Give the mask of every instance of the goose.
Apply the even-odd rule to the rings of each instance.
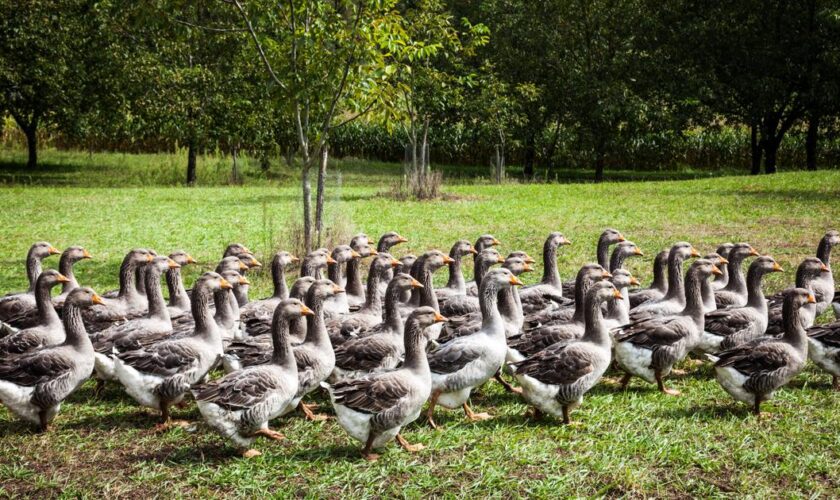
[[[833,323],[812,327],[807,330],[809,349],[809,357],[818,367],[832,375],[832,388],[836,391],[840,391],[840,320]]]
[[[506,358],[509,363],[515,363],[559,341],[568,339],[579,338],[584,332],[585,309],[584,302],[585,294],[594,282],[603,279],[613,277],[603,268],[599,264],[591,263],[582,267],[577,274],[574,290],[576,297],[574,308],[554,311],[554,316],[541,315],[535,326],[509,338]],[[570,312],[561,317],[558,312]],[[535,321],[532,316],[531,321]]]
[[[84,309],[83,316],[88,332],[93,333],[109,327],[116,321],[126,320],[141,316],[146,312],[147,304],[145,297],[141,297],[135,286],[135,272],[138,267],[154,260],[154,256],[146,249],[138,248],[127,253],[121,264],[119,278],[120,287],[115,299],[103,299],[103,304]]]
[[[625,241],[625,237],[618,231],[614,229],[608,228],[603,231],[599,237],[596,248],[596,262],[605,269],[609,269],[610,251],[610,246],[620,242]],[[563,295],[570,297],[575,296],[574,291],[575,281],[568,281],[563,284]]]
[[[272,297],[250,302],[240,308],[240,318],[243,323],[247,324],[252,318],[259,317],[272,317],[277,305],[283,300],[289,298],[289,293],[285,275],[286,268],[299,261],[299,259],[290,253],[285,251],[279,251],[273,256],[270,267],[272,276],[273,292]]]
[[[305,303],[313,311],[313,315],[306,317],[307,327],[306,337],[303,343],[293,348],[298,372],[298,391],[284,413],[292,410],[296,407],[300,407],[308,420],[324,420],[324,416],[314,414],[310,406],[302,402],[303,397],[317,388],[333,371],[335,364],[335,355],[329,337],[324,320],[323,304],[326,299],[340,293],[344,293],[344,289],[326,279],[316,281],[308,290]]]
[[[135,278],[134,283],[138,296],[138,300],[142,302],[141,310],[147,308],[147,301],[145,285],[145,266],[141,265],[135,268]],[[103,298],[110,299],[116,298],[119,294],[119,289],[105,292]],[[152,257],[157,257],[158,255],[156,251],[152,249],[146,249]]]
[[[440,269],[445,265],[450,263],[452,259],[438,250],[430,250],[418,258],[412,266],[410,275],[422,284],[423,288],[417,289],[413,289],[411,298],[408,304],[401,309],[401,314],[406,318],[414,308],[421,306],[429,306],[436,310],[439,310],[439,304],[433,288],[432,277],[433,273]],[[436,325],[431,328],[432,333],[437,330]],[[431,340],[437,339],[436,334]]]
[[[242,276],[238,271],[229,270],[218,273],[231,285],[231,289],[220,289],[215,291],[213,295],[213,302],[215,306],[214,320],[219,327],[219,331],[223,344],[226,345],[233,340],[243,338],[244,334],[240,317],[240,306],[236,296],[236,292],[239,288],[250,284],[246,277]]]
[[[833,246],[840,245],[840,234],[835,229],[827,232],[820,241],[817,250],[817,256],[830,271],[822,274],[812,285],[813,290],[817,301],[816,306],[816,315],[819,316],[827,309],[831,303],[835,293],[834,288],[834,279],[831,270],[831,251]]]
[[[469,254],[477,255],[477,251],[473,248],[472,244],[465,240],[459,240],[450,248],[449,257],[453,260],[449,264],[449,278],[446,286],[435,290],[438,300],[442,300],[451,296],[460,295],[466,295],[466,284],[461,267],[461,259]]]
[[[514,374],[522,389],[522,395],[527,402],[535,407],[537,418],[544,412],[563,419],[563,424],[570,424],[570,410],[582,403],[583,396],[597,383],[610,365],[611,357],[611,340],[602,316],[602,306],[610,300],[623,302],[624,298],[611,282],[600,282],[593,285],[585,294],[585,332],[583,338],[556,343],[515,364]]]
[[[173,325],[161,289],[161,276],[167,270],[176,269],[180,266],[170,258],[163,256],[155,256],[151,262],[145,265],[146,270],[143,276],[146,281],[146,286],[149,308],[147,314],[143,317],[116,324],[90,336],[95,353],[95,369],[97,377],[97,393],[102,390],[104,382],[117,379],[115,371],[115,365],[113,357],[115,350],[123,351],[141,347],[135,345],[138,341],[155,339],[159,340],[173,333]]]
[[[823,274],[831,271],[818,257],[808,257],[801,262],[797,269],[794,288],[805,288],[813,293],[813,282]],[[784,333],[782,309],[785,293],[783,290],[767,299],[768,311],[768,322],[765,334],[771,336],[778,336]],[[816,317],[816,304],[807,304],[800,309],[800,317],[803,321],[803,328],[807,329],[813,325]]]
[[[379,289],[379,285],[386,271],[396,267],[400,263],[385,251],[377,254],[372,263],[368,277],[366,301],[362,308],[355,312],[328,321],[327,326],[332,344],[335,347],[343,343],[349,338],[356,336],[361,332],[379,324],[382,319],[382,304]]]
[[[774,272],[783,272],[781,267],[771,256],[763,256],[754,260],[750,265],[747,276],[748,296],[747,303],[743,306],[732,306],[710,312],[705,315],[705,327],[696,349],[709,354],[730,348],[753,339],[764,334],[768,324],[768,306],[762,290],[762,280],[765,275]]]
[[[474,274],[476,269],[479,265],[478,263],[482,251],[501,244],[501,242],[493,236],[488,234],[486,234],[479,237],[474,245],[474,248],[476,252],[473,256],[473,261]],[[467,282],[465,285],[468,295],[477,296],[479,283],[474,280]]]
[[[481,310],[480,309],[479,301],[477,297],[466,295],[451,296],[441,301],[440,308],[440,312],[445,315],[456,316],[460,316]],[[474,269],[474,283],[480,283],[485,274],[493,265],[503,263],[505,259],[493,248],[487,248],[479,253],[476,260],[476,266]]]
[[[632,322],[646,317],[670,315],[678,313],[684,308],[686,301],[686,294],[683,281],[682,270],[682,263],[688,258],[693,258],[701,256],[689,242],[678,242],[670,248],[668,260],[668,290],[662,299],[649,301],[632,310],[630,316]]]
[[[350,242],[350,248],[362,257],[358,259],[351,259],[346,263],[345,270],[345,275],[340,276],[341,280],[337,284],[345,289],[345,293],[351,311],[356,310],[365,302],[365,286],[363,283],[361,269],[361,260],[367,257],[376,255],[378,253],[372,246],[367,235],[363,233],[359,233],[352,238]]]
[[[331,255],[333,262],[328,265],[328,278],[336,284],[343,282],[343,266],[351,260],[357,260],[361,259],[361,254],[352,249],[349,245],[340,245],[335,247]],[[346,293],[334,295],[327,300],[324,305],[324,310],[326,318],[332,318],[349,313],[349,303]]]
[[[669,251],[663,250],[657,254],[654,260],[653,271],[653,283],[647,288],[630,292],[630,304],[632,310],[640,305],[647,302],[660,300],[664,297],[668,290],[668,279],[667,274]]]
[[[704,310],[707,313],[714,311],[717,309],[714,292],[715,292],[713,284],[716,280],[706,281],[702,282],[701,293],[703,298]],[[728,262],[726,259],[716,252],[712,252],[703,256],[704,259],[712,261],[722,272]]]
[[[59,411],[61,403],[89,377],[93,368],[93,349],[85,330],[81,315],[81,309],[102,302],[101,298],[91,288],[78,288],[72,291],[65,302],[63,324],[66,337],[61,344],[47,347],[22,354],[0,357],[0,401],[14,414],[21,419],[39,426],[40,431],[45,432]]]
[[[727,286],[729,277],[728,270],[728,266],[719,266],[722,273],[723,274],[712,281],[712,287],[715,291],[724,289]],[[716,253],[728,262],[729,254],[735,243],[727,242],[722,244],[716,249]]]
[[[732,305],[739,306],[745,305],[747,300],[747,287],[742,268],[742,264],[745,259],[752,256],[759,256],[759,254],[749,243],[737,243],[731,249],[727,258],[728,262],[728,281],[726,287],[715,292],[715,301],[718,308]]]
[[[576,293],[574,298],[562,306],[544,309],[538,312],[526,315],[525,322],[525,329],[530,330],[545,325],[565,323],[571,321],[576,310],[576,306],[578,299],[582,301],[585,295]],[[578,282],[587,281],[587,288],[591,281],[609,278],[612,275],[598,264],[594,263],[584,265],[580,268],[574,281]],[[579,318],[582,323],[583,320],[582,311],[579,311],[580,315]],[[577,285],[572,289],[576,290]]]
[[[353,438],[365,444],[361,454],[367,461],[375,461],[380,457],[372,451],[382,447],[394,437],[406,451],[415,452],[424,449],[422,445],[411,445],[400,434],[402,427],[416,420],[419,416],[423,405],[431,393],[431,375],[426,353],[427,337],[424,330],[432,324],[445,322],[446,318],[429,307],[420,307],[411,313],[406,322],[404,347],[405,360],[400,369],[371,374],[361,378],[344,380],[331,384],[326,384],[339,424]]]
[[[605,306],[602,321],[608,330],[618,327],[629,322],[629,314],[630,308],[628,290],[629,286],[635,286],[640,285],[638,281],[627,269],[617,268],[611,273],[612,277],[608,279],[618,291],[622,299],[608,301]]]
[[[258,268],[263,265],[256,259],[254,255],[247,247],[240,243],[231,243],[226,248],[223,254],[223,258],[228,257],[238,257],[248,268],[241,271],[241,276],[246,276],[247,269],[254,268]],[[245,284],[234,288],[233,292],[240,307],[245,306],[248,302],[248,297],[249,285]]]
[[[248,319],[245,328],[249,338],[242,339],[246,341],[250,338],[258,339],[259,337],[263,337],[261,342],[267,345],[270,340],[269,336],[271,332],[271,318],[263,317],[253,317]],[[300,300],[304,300],[309,289],[316,279],[308,276],[299,278],[293,283],[289,291],[289,298],[295,298]],[[291,341],[293,345],[302,343],[306,332],[306,324],[303,318],[293,318],[290,322],[290,329]],[[227,351],[234,348],[234,344],[229,344]]]
[[[507,269],[500,268],[491,270],[485,275],[481,282],[479,295],[483,320],[482,328],[474,334],[462,337],[457,337],[429,353],[429,364],[431,371],[432,389],[427,416],[429,423],[433,428],[438,428],[433,419],[435,407],[439,404],[450,409],[463,407],[466,417],[472,421],[488,419],[490,415],[474,413],[467,402],[472,389],[484,383],[496,374],[504,362],[507,348],[505,340],[505,327],[497,306],[499,290],[516,285],[522,286],[522,282]]]
[[[611,273],[616,270],[624,268],[624,264],[627,258],[637,256],[644,256],[644,254],[636,244],[628,240],[624,240],[616,244],[611,255],[608,269]]]
[[[804,304],[815,303],[815,297],[806,289],[794,288],[787,293],[783,307],[785,333],[781,338],[761,337],[716,354],[715,370],[717,382],[736,400],[751,405],[756,416],[761,417],[760,406],[762,402],[771,399],[776,390],[785,385],[803,369],[808,358],[808,343],[806,333],[802,326],[799,311]]]
[[[398,233],[394,231],[390,231],[383,234],[378,241],[376,248],[376,253],[390,253],[390,249],[399,244],[408,242],[409,240]],[[384,272],[382,281],[380,284],[380,293],[383,297],[384,295],[388,284],[394,275],[394,269],[388,269]]]
[[[20,330],[7,336],[0,338],[0,357],[6,356],[10,354],[18,354],[48,346],[59,344],[65,340],[65,334],[61,320],[52,303],[50,294],[52,287],[69,282],[69,279],[57,271],[51,269],[42,272],[36,280],[35,294],[37,310],[36,321],[34,326]]]
[[[74,271],[74,265],[83,260],[91,259],[92,257],[88,250],[80,246],[70,246],[63,251],[60,257],[58,271],[69,280],[62,283],[62,289],[60,294],[52,299],[53,304],[56,310],[60,312],[66,298],[72,290],[79,287],[79,283],[76,279]]]
[[[400,258],[401,265],[394,269],[395,274],[401,273],[410,274],[412,267],[416,261],[418,257],[413,254],[407,254]],[[412,290],[406,290],[400,298],[400,303],[405,303],[409,302],[412,294]]]
[[[196,263],[195,259],[185,251],[178,250],[169,254],[169,259],[178,264],[178,267],[171,268],[166,271],[166,282],[168,291],[169,299],[167,306],[169,311],[170,317],[176,318],[190,313],[190,301],[189,296],[184,286],[181,274],[181,269],[185,266]]]
[[[335,380],[358,377],[376,371],[382,371],[396,368],[404,354],[404,324],[398,309],[398,299],[402,291],[423,287],[420,283],[408,274],[401,273],[394,276],[386,290],[385,312],[383,321],[357,336],[335,347],[336,362],[332,376]]]
[[[625,388],[633,376],[637,376],[650,383],[656,383],[661,392],[671,395],[678,395],[679,391],[666,388],[663,381],[675,363],[683,359],[696,345],[699,340],[704,327],[704,316],[701,289],[701,281],[721,272],[712,262],[704,259],[697,259],[686,273],[685,293],[686,301],[684,309],[676,315],[656,316],[634,321],[615,330],[615,357],[618,364],[625,374],[621,381],[621,388]]]
[[[834,295],[834,298],[832,302],[832,306],[834,311],[835,317],[835,318],[840,319],[840,291],[836,291]]]
[[[195,322],[195,328],[191,336],[166,340],[141,349],[116,353],[114,358],[116,375],[129,395],[141,405],[161,411],[161,422],[157,428],[164,429],[171,425],[169,408],[173,404],[179,403],[192,386],[201,380],[218,362],[223,352],[221,335],[210,311],[210,301],[214,291],[231,289],[232,285],[218,273],[207,272],[197,279],[191,299],[192,316]]]
[[[28,252],[26,260],[26,270],[29,286],[27,292],[13,293],[0,297],[0,321],[8,323],[16,327],[18,326],[12,323],[14,318],[21,316],[29,311],[34,311],[37,307],[35,297],[36,282],[42,271],[42,260],[50,256],[60,253],[57,249],[47,242],[37,242],[31,246]]]
[[[317,280],[323,278],[323,270],[330,264],[334,264],[335,262],[326,249],[316,249],[306,255],[301,264],[300,277],[308,276],[316,279]]]
[[[289,320],[311,315],[312,311],[298,300],[285,298],[276,304],[272,322],[272,348],[270,362],[240,370],[195,388],[192,391],[198,407],[206,423],[224,437],[230,439],[247,459],[261,454],[250,446],[258,435],[275,440],[285,439],[282,434],[269,428],[268,422],[282,413],[289,405],[297,393],[298,385],[297,368],[289,337]]]
[[[572,244],[562,233],[556,231],[549,234],[543,245],[543,275],[541,281],[537,284],[523,287],[519,293],[525,313],[535,312],[547,306],[545,297],[549,296],[562,299],[563,295],[562,281],[559,274],[557,263],[557,251],[560,246]]]

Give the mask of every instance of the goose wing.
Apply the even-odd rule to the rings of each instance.
[[[579,342],[560,342],[538,352],[523,361],[516,364],[516,374],[526,375],[536,379],[546,384],[561,385],[571,384],[586,375],[594,371],[595,367],[592,353],[588,350],[581,347]]]
[[[0,379],[21,386],[33,386],[48,382],[64,375],[72,371],[74,367],[74,361],[60,349],[47,348],[17,356],[6,356],[0,359]]]
[[[831,347],[840,348],[840,321],[836,321],[832,323],[824,325],[811,327],[806,331],[809,337]]]
[[[620,327],[616,332],[615,337],[617,342],[629,341],[635,345],[650,348],[661,346],[673,345],[692,333],[689,324],[690,318],[679,317],[656,317],[643,320]]]
[[[244,410],[252,408],[265,400],[267,394],[282,388],[282,382],[269,371],[263,367],[256,367],[234,372],[224,377],[202,385],[192,392],[196,400],[211,402],[229,411]]]
[[[790,360],[790,354],[783,344],[772,339],[762,338],[755,341],[740,345],[716,354],[719,359],[715,364],[716,367],[730,367],[747,376],[775,371],[786,366]]]
[[[405,377],[399,376],[399,372],[389,372],[366,377],[341,381],[331,386],[335,402],[359,412],[371,414],[380,413],[396,406],[403,400],[410,395],[412,388]]]
[[[706,314],[705,319],[705,331],[711,334],[726,337],[742,331],[750,327],[754,322],[754,316],[745,308],[730,308],[721,310],[717,310]]]
[[[188,370],[197,365],[200,354],[191,344],[176,341],[158,343],[147,349],[141,349],[118,353],[117,356],[125,363],[142,372],[167,377]]]
[[[437,349],[428,354],[429,365],[432,372],[442,374],[454,373],[460,370],[473,361],[481,357],[483,350],[483,345],[479,343],[471,341],[471,337],[460,337],[442,345]]]
[[[335,351],[336,361],[336,366],[345,369],[370,371],[379,368],[383,360],[390,356],[397,356],[400,352],[393,340],[383,335],[375,335],[351,340],[337,347]]]

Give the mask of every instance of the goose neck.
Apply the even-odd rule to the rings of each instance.
[[[170,317],[168,309],[164,300],[161,285],[161,279],[162,271],[153,267],[147,269],[145,274],[146,288],[148,300],[148,314],[150,318],[154,318],[166,321],[170,321]]]
[[[543,254],[543,262],[544,268],[541,283],[551,285],[556,287],[559,289],[562,285],[557,264],[557,245],[548,240],[544,245]]]
[[[53,305],[51,295],[51,285],[42,281],[35,291],[35,298],[38,316],[38,323],[42,325],[48,325],[59,324],[61,321]]]
[[[360,267],[361,263],[361,259],[355,258],[349,261],[346,266],[346,293],[349,295],[360,296],[364,293],[365,289],[362,283],[361,271]]]

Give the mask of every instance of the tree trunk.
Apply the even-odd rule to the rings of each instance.
[[[534,173],[535,151],[535,136],[533,132],[530,132],[526,140],[524,155],[524,166],[523,173],[525,178],[529,180],[533,178]]]
[[[809,120],[806,138],[806,163],[808,171],[813,171],[817,170],[817,158],[818,132],[820,119],[820,115],[816,112],[812,112]]]
[[[312,242],[311,238],[312,234],[311,219],[311,185],[309,176],[311,165],[307,158],[303,163],[302,178],[303,206],[304,238],[305,252],[308,253],[312,250]]]
[[[196,151],[195,142],[191,140],[188,144],[188,158],[187,171],[186,182],[188,186],[194,186],[196,182]]]
[[[428,156],[429,151],[428,144],[428,134],[430,117],[426,116],[424,121],[423,136],[422,135],[421,157],[423,173],[424,177],[429,174],[430,166],[430,162]]]
[[[27,168],[33,168],[37,167],[37,138],[36,129],[35,125],[30,127],[25,127],[24,132],[26,137],[28,150],[28,157]]]
[[[495,156],[494,160],[495,174],[495,181],[498,185],[502,183],[502,168],[501,153],[501,149],[498,143],[495,148]]]
[[[754,123],[751,126],[751,141],[750,145],[751,149],[751,174],[756,175],[760,174],[761,170],[762,152],[762,148],[758,138],[758,125]]]
[[[317,183],[316,203],[315,224],[315,230],[317,234],[317,245],[320,247],[322,243],[323,217],[325,188],[325,179],[327,170],[328,156],[328,145],[325,143],[320,152],[320,160]]]
[[[234,146],[232,149],[232,167],[231,178],[233,184],[239,184],[238,161],[238,146]]]
[[[260,167],[262,171],[264,174],[268,174],[268,173],[270,169],[270,160],[269,156],[267,152],[263,152],[260,158]]]
[[[764,140],[765,165],[764,170],[766,174],[774,174],[777,170],[776,163],[778,150],[780,143],[780,138],[769,138]]]
[[[605,159],[605,155],[602,149],[596,150],[595,169],[595,182],[600,184],[603,180],[604,174]]]

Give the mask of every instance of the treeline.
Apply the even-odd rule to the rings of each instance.
[[[188,149],[187,184],[195,182],[196,156],[203,150],[245,151],[266,161],[279,156],[302,169],[306,220],[310,220],[310,171],[322,179],[327,153],[407,162],[423,167],[431,157],[450,164],[521,164],[526,176],[533,176],[537,167],[591,168],[599,181],[610,168],[666,168],[682,164],[707,169],[745,165],[752,173],[775,172],[780,162],[791,169],[840,164],[840,3],[830,0],[713,2],[633,0],[460,0],[209,1],[153,0],[144,2],[75,0],[0,0],[0,113],[12,117],[28,141],[30,166],[36,166],[39,131],[66,147],[136,151],[167,150],[179,145]]]

